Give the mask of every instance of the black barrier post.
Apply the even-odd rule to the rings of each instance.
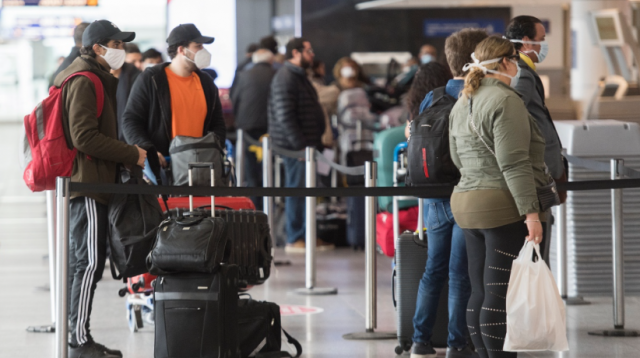
[[[67,358],[68,354],[68,288],[69,244],[69,215],[70,193],[69,189],[70,177],[58,177],[56,181],[57,215],[56,231],[57,251],[57,266],[56,275],[57,283],[55,287],[57,300],[57,317],[55,321],[55,358]]]
[[[316,281],[316,258],[315,254],[316,248],[317,235],[316,226],[316,214],[315,216],[317,198],[314,196],[307,196],[305,200],[306,217],[305,258],[306,263],[305,272],[305,288],[296,289],[294,292],[302,295],[324,295],[337,294],[337,288],[321,288],[315,287]],[[316,171],[315,148],[311,147],[306,148],[305,174],[306,188],[316,188]]]
[[[397,338],[396,332],[375,332],[377,325],[377,298],[376,237],[376,209],[375,202],[377,198],[373,196],[367,196],[365,199],[365,287],[366,293],[365,332],[352,333],[343,335],[343,338],[347,340],[372,340],[393,339]],[[376,181],[377,163],[367,161],[365,164],[365,187],[376,187]]]
[[[623,241],[623,202],[622,189],[611,189],[611,195],[612,211],[611,215],[612,219],[612,257],[613,279],[613,307],[614,329],[594,332],[589,332],[590,335],[622,337],[639,337],[638,331],[624,329],[624,264]],[[618,180],[622,178],[622,173],[624,161],[621,159],[611,159],[611,180]]]

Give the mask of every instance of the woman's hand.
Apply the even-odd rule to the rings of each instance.
[[[527,241],[532,241],[536,244],[540,244],[542,240],[543,236],[543,231],[541,223],[539,217],[537,213],[531,213],[526,215],[525,223],[527,226],[529,235],[526,238]]]

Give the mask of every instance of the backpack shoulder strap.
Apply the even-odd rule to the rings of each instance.
[[[72,74],[64,80],[60,87],[63,88],[66,83],[71,79],[78,76],[83,76],[89,78],[93,83],[96,91],[97,111],[97,117],[101,116],[104,104],[104,90],[101,81],[97,75],[89,71],[83,71],[77,72]]]
[[[444,87],[439,87],[433,90],[433,98],[432,103],[434,103],[439,100],[443,98],[446,94],[446,87],[442,86]]]
[[[302,347],[298,341],[289,334],[286,330],[282,329],[282,333],[283,332],[287,338],[288,343],[294,345],[296,349],[296,356],[291,356],[290,352],[283,351],[267,352],[259,353],[254,357],[259,358],[297,358],[301,356],[302,352]]]

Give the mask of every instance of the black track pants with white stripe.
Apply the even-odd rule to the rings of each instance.
[[[89,197],[79,197],[70,200],[69,223],[70,230],[69,257],[69,275],[71,291],[69,302],[69,319],[70,343],[74,345],[86,344],[90,336],[89,322],[96,284],[102,277],[105,264],[107,241],[108,217],[107,206],[99,203]]]

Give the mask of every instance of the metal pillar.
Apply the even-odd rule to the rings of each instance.
[[[52,325],[34,326],[29,326],[27,329],[28,332],[43,333],[51,333],[55,332],[56,312],[56,254],[55,250],[56,246],[56,241],[55,237],[56,233],[56,211],[55,190],[47,190],[45,193],[46,197],[48,240],[49,281],[50,302],[51,318]]]
[[[556,242],[557,254],[556,252],[557,280],[558,288],[561,296],[567,305],[583,305],[590,304],[590,302],[584,300],[582,296],[568,297],[568,281],[567,250],[567,233],[566,202],[556,207],[555,223],[557,237]]]
[[[237,130],[236,149],[236,159],[235,163],[237,187],[244,187],[244,157],[245,153],[244,132],[241,128]]]
[[[624,329],[625,318],[624,293],[624,266],[623,243],[623,202],[622,189],[611,189],[612,213],[612,257],[613,279],[613,311],[614,329],[594,332],[589,332],[590,335],[608,336],[621,337],[639,337],[638,331]],[[625,163],[622,159],[611,159],[611,180],[623,179],[622,171]]]
[[[280,188],[283,186],[282,183],[282,174],[283,160],[279,155],[275,155],[274,158],[274,181],[275,187]],[[278,204],[282,204],[283,200],[280,196],[275,198],[275,203]]]
[[[274,187],[273,178],[273,156],[271,144],[271,140],[269,136],[264,136],[262,139],[262,146],[263,152],[262,157],[263,179],[263,187]],[[265,196],[263,199],[263,210],[267,215],[269,228],[273,246],[271,252],[272,257],[275,257],[276,238],[275,233],[275,215],[274,198],[270,196]],[[287,260],[283,261],[274,259],[273,262],[275,266],[291,265],[291,262]]]
[[[305,273],[305,288],[296,289],[295,292],[304,295],[322,295],[337,294],[337,288],[321,288],[315,287],[316,283],[316,259],[315,255],[316,247],[316,217],[315,213],[317,198],[308,196],[305,201],[305,205],[306,213],[305,217],[306,223],[305,248],[305,258],[306,262]],[[307,188],[316,188],[316,171],[315,148],[307,146],[305,156],[305,179]]]
[[[377,288],[376,281],[377,277],[376,262],[376,197],[368,196],[365,199],[365,279],[366,291],[365,332],[352,333],[343,335],[343,338],[347,340],[369,340],[392,339],[398,338],[396,332],[375,332],[377,325]],[[367,161],[365,164],[365,187],[375,187],[376,183],[377,163]]]
[[[69,189],[70,177],[58,177],[56,181],[57,217],[56,230],[57,252],[56,288],[57,306],[57,316],[55,322],[55,358],[67,358],[68,354],[68,286],[69,230],[69,212],[70,194]]]

